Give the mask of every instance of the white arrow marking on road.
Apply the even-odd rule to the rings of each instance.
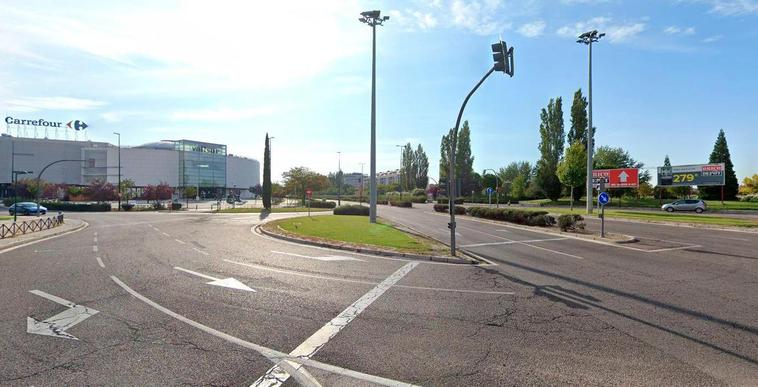
[[[624,171],[622,171],[619,175],[619,180],[621,183],[625,183],[627,182],[628,174]]]
[[[39,321],[31,317],[27,317],[27,333],[51,336],[61,338],[79,340],[75,337],[65,331],[72,327],[90,317],[100,312],[99,311],[79,305],[53,295],[37,290],[31,290],[30,292],[37,295],[67,307],[68,309],[43,321]]]
[[[271,251],[272,253],[279,254],[287,255],[296,257],[312,259],[323,261],[344,261],[348,260],[359,261],[364,262],[364,260],[347,256],[326,256],[322,257],[310,256],[303,255],[292,253],[276,251]]]
[[[179,267],[174,267],[174,269],[178,270],[201,277],[212,281],[206,283],[206,284],[241,290],[253,292],[257,291],[251,288],[234,278],[219,279],[214,277],[203,274]]]

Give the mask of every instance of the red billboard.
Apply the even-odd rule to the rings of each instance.
[[[636,168],[619,168],[617,169],[608,169],[594,170],[592,175],[594,184],[599,184],[602,180],[605,184],[605,188],[637,188],[639,185],[639,170]]]

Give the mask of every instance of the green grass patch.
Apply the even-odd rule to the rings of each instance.
[[[11,220],[14,218],[11,216],[0,216],[0,221],[7,220]]]
[[[719,216],[707,214],[684,213],[678,212],[673,213],[663,212],[622,210],[606,208],[605,215],[609,218],[619,218],[637,220],[643,220],[667,222],[701,224],[740,227],[758,227],[758,221],[749,219],[725,216]],[[524,210],[538,211],[544,210],[557,214],[585,214],[585,208],[575,205],[573,213],[568,207],[523,207]],[[593,213],[595,217],[599,213],[596,208]]]
[[[359,216],[324,215],[311,217],[302,217],[279,220],[267,224],[268,227],[274,228],[278,226],[285,231],[299,236],[312,237],[332,241],[394,249],[399,251],[423,254],[438,254],[444,251],[444,246],[436,243],[399,230],[381,220],[374,224],[369,223],[368,218]]]
[[[662,201],[656,198],[644,198],[616,197],[612,196],[608,208],[638,207],[639,208],[654,208],[658,209],[663,204],[670,203],[678,199],[663,199]],[[722,204],[720,200],[705,200],[709,210],[713,211],[730,210],[747,210],[758,211],[758,202],[726,201]],[[548,199],[540,199],[520,201],[521,204],[553,207],[554,206],[569,206],[570,198],[561,198],[556,201],[552,201]],[[584,207],[586,197],[578,200],[574,202],[574,207]],[[594,203],[597,203],[595,199]]]
[[[264,210],[261,208],[228,208],[218,211],[221,213],[260,213]],[[284,207],[280,208],[276,207],[271,209],[271,213],[280,213],[303,212],[308,212],[308,207]],[[311,208],[310,211],[312,212],[329,211],[334,210],[330,208]]]

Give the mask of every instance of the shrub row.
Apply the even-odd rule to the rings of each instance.
[[[106,202],[107,203],[83,203],[61,202],[41,202],[40,204],[45,207],[50,211],[61,211],[84,212],[104,212],[111,211],[111,204]]]
[[[369,216],[369,207],[364,206],[360,205],[344,205],[334,209],[333,212],[334,215],[348,215]]]
[[[336,207],[336,203],[332,201],[328,201],[321,199],[323,200],[311,200],[310,203],[310,207],[313,208],[334,208]]]
[[[528,211],[515,209],[503,208],[471,207],[466,211],[471,216],[503,221],[519,224],[537,226],[550,226],[555,224],[555,218],[549,215],[547,211]]]
[[[558,217],[558,224],[559,228],[563,231],[571,231],[584,230],[585,225],[586,224],[582,222],[583,218],[580,214],[565,214]]]
[[[414,203],[426,203],[427,199],[426,195],[420,196],[412,196],[410,200]]]
[[[435,204],[433,207],[436,212],[440,212],[447,213],[449,210],[449,205],[445,204]],[[455,214],[462,215],[466,214],[466,210],[464,207],[460,206],[455,206],[454,208]]]
[[[440,204],[449,204],[449,199],[445,197],[440,197],[437,199],[437,203]],[[459,197],[454,200],[454,204],[463,204],[464,200],[463,198]]]
[[[413,203],[409,200],[392,200],[389,202],[391,207],[392,206],[406,208],[411,208]]]
[[[758,194],[746,194],[748,195],[743,195],[739,197],[739,200],[743,202],[758,202]]]

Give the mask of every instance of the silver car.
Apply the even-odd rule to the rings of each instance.
[[[683,200],[678,200],[674,202],[665,204],[660,208],[668,212],[681,211],[694,211],[697,213],[701,213],[707,209],[707,205],[703,200],[697,199],[687,199]]]

